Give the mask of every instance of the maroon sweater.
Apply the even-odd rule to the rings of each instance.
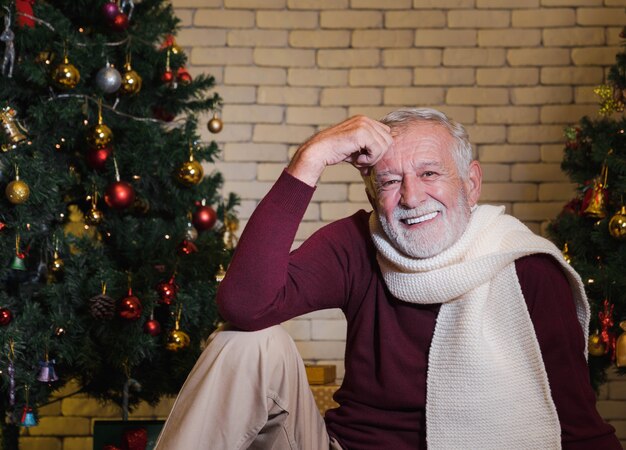
[[[218,291],[218,308],[225,319],[246,330],[262,329],[312,311],[329,308],[341,308],[348,320],[344,380],[334,397],[340,406],[327,412],[325,418],[329,432],[347,449],[369,450],[392,449],[426,449],[425,408],[428,353],[440,305],[419,305],[401,301],[392,296],[385,285],[376,261],[376,252],[370,237],[368,223],[369,213],[362,211],[322,228],[290,255],[290,247],[314,189],[284,172],[249,220],[227,274]],[[535,328],[561,425],[564,450],[621,449],[613,428],[602,420],[595,409],[595,397],[590,385],[584,353],[584,336],[578,322],[569,286],[558,264],[550,256],[532,255],[516,261],[517,274]]]

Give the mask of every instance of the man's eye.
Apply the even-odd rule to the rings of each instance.
[[[383,187],[388,187],[394,184],[399,182],[399,180],[388,180],[381,183],[382,188]]]
[[[436,175],[436,172],[431,171],[428,171],[424,172],[422,176],[425,177],[432,177]]]

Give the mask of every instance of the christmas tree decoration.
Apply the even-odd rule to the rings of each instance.
[[[191,241],[185,239],[179,244],[178,249],[178,253],[181,255],[189,255],[198,252],[198,247]]]
[[[7,308],[5,307],[0,307],[0,326],[6,326],[12,322],[13,316],[12,312]]]
[[[198,205],[192,216],[192,223],[199,232],[205,231],[211,229],[215,224],[217,220],[217,213],[211,206],[205,205],[205,200],[203,200],[201,204]]]
[[[99,70],[95,77],[96,84],[100,90],[101,90],[106,94],[110,94],[118,91],[122,83],[122,77],[119,71],[114,67],[107,61],[106,66]]]
[[[109,207],[120,210],[130,207],[133,203],[135,199],[135,193],[133,188],[128,182],[119,180],[120,178],[117,163],[114,158],[116,181],[110,184],[105,192],[104,197],[105,202]]]
[[[15,253],[12,262],[10,266],[11,269],[15,270],[26,271],[26,266],[24,261],[26,256],[26,252],[21,252],[20,247],[20,235],[16,233],[15,244]]]
[[[622,205],[619,211],[611,217],[608,226],[609,232],[612,237],[619,240],[623,240],[626,239],[626,205]]]
[[[588,341],[588,353],[592,356],[597,357],[604,356],[606,352],[607,348],[599,332],[597,330],[589,336]]]
[[[624,110],[624,105],[621,101],[616,101],[613,94],[613,88],[608,85],[600,85],[593,90],[594,94],[600,97],[601,101],[600,109],[599,110],[599,114],[604,115],[609,115],[616,111],[620,112]]]
[[[193,153],[193,149],[190,144],[189,160],[180,165],[176,173],[176,180],[185,186],[189,187],[197,185],[201,182],[204,175],[204,171],[202,165],[198,161],[194,160]]]
[[[155,288],[159,297],[159,303],[167,305],[171,305],[175,299],[179,289],[179,286],[175,282],[175,275],[173,275],[169,280],[158,283]]]
[[[23,125],[19,121],[17,117],[17,111],[9,106],[5,106],[0,111],[0,123],[2,126],[3,131],[8,140],[8,144],[2,144],[1,149],[4,152],[17,148],[17,146],[27,141],[27,137],[25,134],[27,131]]]
[[[63,275],[64,267],[65,264],[63,260],[59,255],[58,250],[55,249],[52,260],[48,268],[50,274],[57,278]]]
[[[214,133],[219,133],[223,128],[223,123],[219,118],[215,112],[212,118],[211,118],[207,124],[207,127],[210,132],[216,134]]]
[[[174,329],[169,333],[167,338],[166,349],[173,352],[178,352],[185,349],[190,345],[191,341],[190,336],[184,331],[180,330],[180,321],[182,310],[180,306],[178,310]]]
[[[224,247],[227,250],[234,250],[237,244],[238,239],[236,235],[236,231],[238,230],[239,224],[238,220],[234,217],[225,217],[224,224],[224,233],[223,237]]]
[[[37,380],[44,383],[49,383],[53,382],[58,381],[58,377],[55,370],[55,359],[49,360],[47,354],[46,354],[44,360],[39,362],[40,370],[37,376]]]
[[[118,315],[122,318],[130,321],[134,321],[139,319],[142,315],[143,309],[141,302],[137,296],[133,295],[132,288],[129,287],[127,296],[122,299],[118,306]]]
[[[603,308],[598,314],[599,320],[601,326],[600,335],[607,351],[612,359],[615,357],[615,337],[611,331],[614,324],[613,314],[614,306],[608,299],[604,299],[603,304],[602,302]]]
[[[607,202],[607,196],[608,194],[606,189],[608,173],[608,169],[605,163],[602,168],[601,175],[593,181],[592,186],[588,188],[583,199],[582,210],[584,215],[592,218],[603,219],[607,214],[606,208]]]
[[[176,78],[178,82],[182,85],[188,85],[192,82],[192,78],[191,74],[187,71],[187,69],[181,66],[182,67],[179,67],[176,74]]]
[[[106,23],[109,24],[113,23],[116,16],[122,12],[120,9],[118,4],[114,1],[107,1],[102,7],[102,15]]]
[[[100,147],[92,147],[87,150],[85,157],[86,162],[89,167],[95,170],[101,171],[105,169],[108,161],[112,154],[112,148],[109,146],[102,146]]]
[[[103,222],[104,216],[102,212],[98,209],[97,204],[98,194],[96,190],[94,190],[94,195],[90,196],[91,202],[91,206],[88,212],[84,215],[85,224],[92,226],[96,226]]]
[[[571,264],[571,257],[569,253],[568,243],[565,243],[563,248],[562,253],[564,260],[569,264]]]
[[[145,322],[143,329],[145,333],[150,335],[153,336],[158,336],[161,332],[161,326],[159,322],[154,318],[154,313],[151,313],[149,320]]]
[[[171,53],[175,55],[182,54],[183,52],[180,46],[176,43],[175,38],[173,35],[168,35],[165,39],[161,47],[161,49],[168,49],[172,52]]]
[[[161,81],[164,83],[168,84],[172,83],[175,79],[174,73],[171,68],[170,61],[170,49],[168,49],[166,53],[166,60],[165,69],[161,76]]]
[[[13,204],[21,204],[25,202],[29,199],[30,193],[30,189],[28,185],[19,178],[19,170],[16,165],[15,172],[15,179],[9,183],[5,189],[5,194],[8,200]]]
[[[622,321],[618,324],[622,331],[616,342],[616,363],[617,367],[626,367],[626,321]]]
[[[198,230],[195,228],[191,222],[188,222],[185,234],[185,239],[186,239],[190,241],[195,241],[198,237]]]
[[[36,0],[15,0],[15,6],[17,13],[17,23],[19,27],[35,27],[35,22],[33,18],[33,5]]]
[[[23,408],[21,417],[20,421],[20,425],[24,427],[29,427],[36,426],[37,422],[34,413],[32,409],[29,405],[29,398],[30,386],[26,384],[24,388],[25,396],[25,405]]]
[[[112,29],[119,32],[123,32],[127,30],[130,24],[130,21],[128,15],[120,10],[109,24]]]
[[[136,71],[132,69],[131,64],[131,60],[130,55],[128,53],[126,63],[124,67],[124,72],[122,75],[120,91],[122,94],[129,95],[134,95],[140,92],[142,84],[142,78]]]
[[[0,42],[3,42],[5,46],[4,54],[2,64],[2,75],[12,79],[15,60],[15,47],[14,43],[15,35],[11,28],[11,13],[10,9],[5,7],[6,11],[4,18],[5,27],[3,31],[0,35]]]
[[[113,318],[115,314],[116,302],[112,297],[106,295],[106,283],[102,282],[102,290],[101,294],[96,295],[89,300],[89,308],[91,316],[97,319],[102,320],[108,320]]]
[[[106,147],[110,145],[113,139],[113,133],[111,129],[105,124],[104,125],[101,109],[99,106],[98,119],[98,123],[91,129],[89,131],[87,135],[87,141],[91,147],[100,148]]]
[[[74,65],[70,63],[67,54],[64,57],[64,61],[53,69],[51,73],[51,77],[56,86],[62,89],[68,90],[73,89],[79,84],[81,78],[80,73]]]
[[[215,278],[216,282],[220,283],[225,278],[226,274],[226,270],[225,270],[223,265],[221,264],[220,264],[217,272],[216,273]]]

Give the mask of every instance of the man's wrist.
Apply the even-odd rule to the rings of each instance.
[[[307,152],[306,148],[300,148],[296,153],[286,170],[289,174],[310,186],[315,187],[325,167],[325,164],[317,158],[310,156],[310,152]]]

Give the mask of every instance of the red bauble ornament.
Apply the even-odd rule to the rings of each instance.
[[[104,196],[105,202],[110,207],[116,209],[125,209],[133,204],[135,197],[135,193],[133,187],[128,182],[122,181],[117,181],[108,186]]]
[[[161,81],[163,81],[165,83],[171,83],[174,79],[174,75],[173,71],[169,70],[165,70],[161,76]]]
[[[9,324],[12,320],[12,315],[11,311],[7,308],[2,307],[1,309],[0,307],[0,326],[5,326]]]
[[[175,298],[179,288],[175,281],[173,275],[168,281],[164,281],[158,284],[155,288],[157,292],[160,299],[159,302],[166,305],[170,305]]]
[[[114,20],[121,12],[119,7],[115,1],[109,1],[103,5],[102,10],[102,14],[107,23],[112,24]]]
[[[203,231],[208,230],[212,228],[216,222],[217,218],[217,213],[211,206],[200,205],[192,215],[192,223],[198,231]]]
[[[178,248],[179,254],[184,255],[188,255],[197,252],[198,250],[197,246],[192,242],[188,240],[183,240],[179,246]]]
[[[142,305],[138,297],[134,296],[132,293],[132,289],[129,289],[128,296],[123,299],[118,306],[118,315],[122,318],[128,320],[136,320],[140,318],[143,310]]]
[[[192,77],[190,73],[184,67],[180,67],[177,71],[177,81],[184,85],[189,85],[192,81]]]
[[[91,168],[99,171],[104,169],[106,165],[107,159],[111,156],[112,152],[111,147],[107,146],[106,147],[96,148],[91,148],[87,151],[86,155],[86,159],[87,165]]]
[[[34,0],[16,0],[15,4],[15,8],[18,13],[17,22],[18,26],[21,27],[25,26],[30,27],[35,27],[35,21],[30,17],[26,17],[24,14],[31,16],[33,16],[33,8]]]
[[[119,12],[113,19],[110,24],[113,29],[117,31],[121,32],[125,31],[128,27],[129,25],[129,21],[128,17],[125,13]]]
[[[152,336],[156,336],[160,334],[161,332],[161,326],[160,324],[157,320],[153,319],[149,319],[144,325],[143,329],[145,333],[150,335]]]
[[[167,111],[161,107],[156,105],[153,109],[153,113],[155,117],[156,118],[163,121],[167,122],[171,122],[175,117],[175,115]]]

